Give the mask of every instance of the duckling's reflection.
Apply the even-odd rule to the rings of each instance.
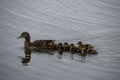
[[[62,43],[58,43],[58,53],[59,53],[57,57],[58,59],[62,59],[63,51],[64,51]]]
[[[62,59],[63,51],[58,51],[58,56],[57,57],[58,59]]]
[[[31,52],[33,52],[29,49],[25,49],[24,54],[25,52],[25,57],[21,57],[22,62],[21,60],[21,62],[24,66],[28,66],[29,61],[30,63],[31,57]]]
[[[74,55],[75,53],[74,52],[70,52],[70,57],[73,61],[74,59]]]
[[[87,54],[85,53],[79,53],[80,58],[80,62],[86,63],[84,62],[86,62],[86,58]]]

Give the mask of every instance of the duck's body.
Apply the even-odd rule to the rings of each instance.
[[[52,41],[48,43],[48,48],[51,50],[57,50],[57,44],[56,44]]]
[[[18,38],[18,39],[21,38],[25,38],[24,47],[27,49],[31,49],[35,50],[42,49],[47,49],[49,45],[50,42],[54,42],[56,40],[37,40],[33,42],[30,41],[30,34],[27,32],[23,32]]]
[[[32,41],[30,48],[33,47],[31,48],[42,49],[48,49],[49,47],[49,43],[53,42],[54,44],[53,40],[37,40],[33,42]]]

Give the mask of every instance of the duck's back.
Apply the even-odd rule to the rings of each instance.
[[[37,40],[33,42],[32,45],[33,46],[39,47],[43,47],[48,46],[48,43],[56,41],[54,40]]]

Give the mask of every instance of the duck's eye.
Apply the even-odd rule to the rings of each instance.
[[[26,33],[24,36],[28,36]]]
[[[25,37],[25,34],[20,35],[23,37]]]
[[[27,34],[22,35],[25,37],[26,37],[30,36]]]

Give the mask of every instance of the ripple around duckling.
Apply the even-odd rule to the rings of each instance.
[[[38,79],[47,80],[120,80],[120,53],[119,55],[120,49],[120,44],[119,46],[120,40],[120,0],[0,0],[0,67],[0,80],[40,80]],[[55,39],[57,43],[62,42],[62,43],[67,42],[70,44],[72,43],[76,44],[79,40],[86,44],[87,43],[93,45],[94,47],[99,53],[98,55],[92,55],[94,56],[89,55],[85,57],[83,56],[77,56],[80,54],[71,54],[67,52],[62,53],[62,55],[57,51],[42,51],[38,52],[32,51],[31,56],[26,56],[24,49],[24,45],[23,44],[24,40],[16,40],[20,33],[26,31],[31,34],[32,41],[42,39]],[[22,61],[28,65],[26,66],[22,66]]]

